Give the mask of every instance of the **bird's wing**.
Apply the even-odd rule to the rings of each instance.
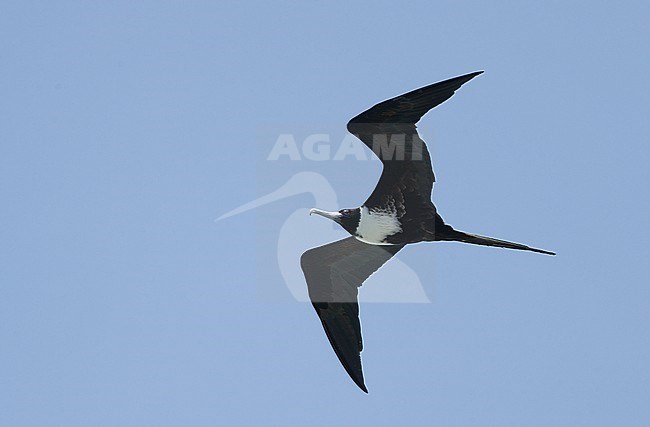
[[[379,103],[350,120],[347,126],[349,132],[355,135],[379,157],[383,164],[383,171],[377,186],[364,205],[371,207],[383,207],[388,203],[387,198],[400,199],[405,187],[426,198],[422,203],[428,203],[435,179],[428,150],[424,142],[417,133],[416,124],[428,111],[448,99],[464,84],[483,72],[479,71],[427,86]]]
[[[367,392],[364,382],[360,354],[362,350],[362,340],[358,301],[358,289],[369,276],[378,269],[401,249],[404,245],[372,245],[361,242],[352,236],[344,239],[306,251],[301,257],[301,266],[305,276],[311,301],[320,319],[331,345],[343,366],[352,379],[363,391]]]

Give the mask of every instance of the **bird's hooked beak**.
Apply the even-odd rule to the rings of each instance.
[[[334,221],[338,220],[341,216],[342,216],[340,212],[331,212],[313,208],[314,209],[310,209],[309,213],[310,215],[315,214],[319,215]]]

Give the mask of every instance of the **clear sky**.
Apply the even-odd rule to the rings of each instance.
[[[650,422],[650,286],[648,281],[650,144],[648,53],[650,4],[644,1],[614,2],[339,2],[3,1],[0,12],[0,426],[242,425],[647,426]],[[356,207],[365,200],[380,174],[377,161],[264,161],[279,132],[295,133],[299,145],[307,133],[332,132],[331,146],[338,147],[348,119],[377,102],[423,85],[477,70],[486,70],[421,121],[420,128],[432,152],[437,179],[434,200],[443,218],[458,228],[556,251],[557,257],[451,243],[408,246],[397,259],[415,273],[430,303],[365,303],[361,308],[365,345],[363,359],[368,395],[359,391],[339,364],[310,305],[293,301],[277,262],[278,236],[286,218],[316,204],[306,192],[215,222],[216,217],[280,187],[297,172],[314,172],[325,178],[341,207]],[[318,233],[325,219],[305,217],[309,226],[297,233],[288,228],[286,244],[327,243],[331,237]]]

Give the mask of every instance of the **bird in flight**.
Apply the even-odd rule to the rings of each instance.
[[[351,236],[342,240],[308,250],[301,257],[301,266],[307,283],[309,296],[332,347],[346,371],[359,388],[367,393],[361,363],[362,340],[358,301],[358,289],[366,279],[406,245],[411,243],[435,241],[455,241],[473,244],[529,251],[551,255],[556,253],[520,244],[456,230],[442,219],[431,200],[431,194],[435,179],[427,147],[418,134],[416,124],[428,111],[450,98],[462,85],[483,72],[478,71],[427,86],[379,103],[350,120],[346,128],[376,154],[384,165],[379,181],[371,195],[360,207],[330,212],[319,209],[311,209],[309,214],[316,214],[332,220],[344,228]]]

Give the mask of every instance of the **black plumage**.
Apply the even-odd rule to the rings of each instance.
[[[379,103],[350,120],[346,127],[377,155],[383,163],[382,174],[373,192],[361,207],[330,212],[313,209],[312,212],[332,219],[354,236],[307,251],[301,257],[301,264],[308,286],[310,298],[334,350],[345,369],[359,387],[367,392],[363,378],[360,355],[362,346],[358,301],[358,289],[367,278],[407,244],[425,241],[454,241],[550,254],[554,253],[521,244],[458,231],[444,222],[430,199],[435,177],[426,145],[417,132],[416,123],[431,109],[448,99],[465,83],[482,73],[478,71],[427,86]]]

